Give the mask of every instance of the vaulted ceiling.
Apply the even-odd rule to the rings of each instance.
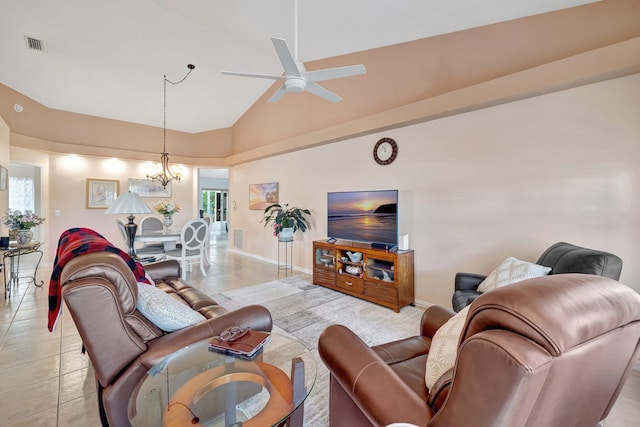
[[[183,84],[167,87],[167,128],[193,133],[231,127],[260,98],[273,92],[278,85],[268,80],[223,76],[219,71],[226,70],[279,74],[282,70],[270,40],[274,36],[286,39],[293,50],[294,42],[294,0],[112,0],[108,1],[94,0],[0,0],[0,83],[49,108],[145,125],[161,127],[163,116],[163,75],[174,81],[183,78],[189,62],[197,67]],[[298,58],[305,63],[334,57],[335,66],[351,65],[345,55],[594,2],[589,0],[547,0],[525,1],[501,0],[331,0],[322,1],[300,0],[298,8]],[[41,41],[42,51],[27,48],[26,37]],[[327,82],[325,86],[336,91],[341,89],[345,82]],[[402,80],[405,70],[397,69],[397,78]]]

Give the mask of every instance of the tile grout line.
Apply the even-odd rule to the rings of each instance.
[[[6,341],[6,339],[13,324],[24,299],[28,286],[24,293],[21,294],[16,308],[11,317],[11,320],[7,329],[3,335],[0,344],[0,349],[2,349]],[[8,298],[11,302],[16,301],[10,298]],[[5,293],[5,304],[6,302],[6,291]],[[15,292],[11,293],[15,296]],[[10,290],[14,291],[14,289]],[[5,284],[6,287],[6,281]],[[16,288],[17,290],[17,285]]]

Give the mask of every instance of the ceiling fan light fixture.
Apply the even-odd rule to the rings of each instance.
[[[292,54],[284,39],[272,37],[272,42],[284,71],[284,75],[275,75],[222,71],[223,75],[229,75],[277,80],[286,80],[283,84],[267,102],[273,103],[281,99],[287,93],[298,93],[306,91],[333,103],[340,102],[343,98],[316,83],[322,81],[365,74],[367,70],[363,64],[307,72],[303,64],[297,59],[298,19],[298,1],[294,0],[294,54]]]
[[[287,77],[285,81],[285,86],[288,91],[294,93],[300,93],[305,91],[307,86],[304,78],[300,77]]]

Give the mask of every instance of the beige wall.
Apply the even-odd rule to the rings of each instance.
[[[8,170],[9,166],[9,162],[10,130],[8,126],[4,120],[0,116],[0,165],[4,167]],[[4,214],[8,208],[8,191],[0,191],[0,213]]]
[[[476,111],[235,166],[230,172],[230,198],[231,202],[230,247],[237,228],[244,231],[243,251],[268,259],[276,259],[277,247],[270,231],[260,225],[261,211],[248,211],[248,184],[268,182],[280,182],[280,201],[311,209],[313,213],[313,231],[295,236],[294,265],[309,271],[312,267],[311,240],[326,238],[326,195],[327,191],[399,189],[400,233],[409,233],[411,246],[416,252],[416,296],[418,300],[450,305],[455,271],[487,273],[508,255],[533,261],[552,243],[563,241],[614,252],[625,261],[621,280],[640,291],[640,269],[634,261],[640,257],[640,203],[638,199],[640,182],[640,73],[630,76],[492,107]],[[400,146],[397,160],[390,166],[377,166],[371,155],[373,144],[382,136],[394,137]]]
[[[128,191],[128,178],[145,178],[148,163],[110,158],[104,158],[47,153],[16,147],[11,147],[11,162],[43,165],[45,180],[45,208],[42,213],[47,219],[43,226],[47,237],[45,254],[43,262],[50,265],[53,261],[58,238],[63,231],[73,227],[88,227],[102,234],[113,243],[124,248],[124,243],[116,228],[115,222],[118,217],[126,218],[126,215],[106,215],[104,209],[86,209],[86,178],[118,180],[121,192]],[[181,183],[173,183],[172,197],[181,207],[181,212],[175,215],[173,228],[179,230],[190,219],[197,216],[197,189],[194,182],[194,168],[183,167],[184,177]],[[151,209],[159,198],[143,198]],[[143,215],[137,215],[135,221],[138,225]],[[55,215],[56,210],[60,211],[60,216]]]

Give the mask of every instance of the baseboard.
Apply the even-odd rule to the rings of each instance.
[[[415,299],[414,300],[414,305],[417,307],[425,309],[435,304],[423,300]]]
[[[229,252],[233,252],[237,254],[242,255],[273,264],[274,265],[278,265],[278,261],[275,259],[265,257],[250,253],[234,248],[229,248],[227,249]],[[300,272],[308,274],[312,274],[312,270],[307,269],[299,266],[293,265],[292,269]]]

